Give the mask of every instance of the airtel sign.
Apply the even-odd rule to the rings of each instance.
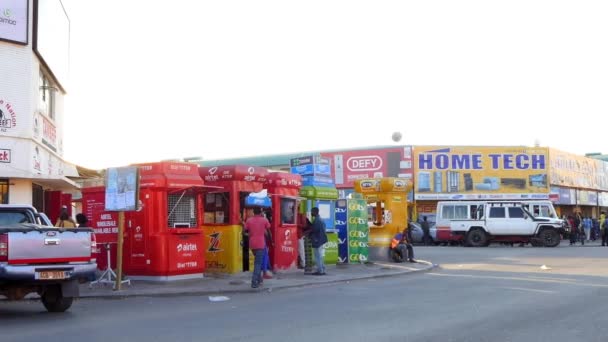
[[[383,165],[382,158],[376,155],[366,156],[352,157],[347,160],[347,168],[351,171],[376,171],[381,169]]]

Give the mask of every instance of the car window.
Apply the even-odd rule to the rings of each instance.
[[[508,210],[510,219],[511,218],[524,218],[524,214],[523,209],[522,209],[518,207],[509,207]]]
[[[8,225],[22,223],[27,223],[30,221],[29,220],[26,214],[21,212],[0,212],[0,225]]]
[[[503,207],[491,207],[490,210],[489,217],[492,218],[505,218],[505,208]]]

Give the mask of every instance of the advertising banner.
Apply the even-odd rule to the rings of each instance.
[[[415,196],[416,200],[467,199],[545,199],[549,198],[549,183],[548,179],[549,155],[547,148],[507,147],[455,146],[451,147],[439,146],[423,146],[414,148],[415,160],[414,166],[415,176]]]
[[[338,242],[338,233],[328,232],[327,235],[328,241],[325,245],[324,252],[325,253],[324,258],[324,262],[327,264],[335,264],[339,261]]]
[[[560,186],[591,189],[598,190],[608,190],[608,163],[603,161],[574,154],[553,149],[549,149],[550,159],[550,175],[551,184]]]
[[[597,206],[598,199],[597,192],[593,191],[579,190],[577,190],[577,204],[580,205],[593,206]]]
[[[29,0],[3,0],[0,4],[0,40],[1,40],[23,44],[28,44],[28,8]]]
[[[354,180],[368,178],[397,177],[413,179],[412,158],[412,146],[399,146],[393,147],[375,149],[332,152],[322,152],[321,156],[329,159],[331,166],[331,174],[337,188],[352,188]]]
[[[337,201],[336,200],[335,213],[335,229],[337,230],[338,238],[338,261],[342,263],[348,263],[348,242],[347,219],[347,200],[342,199]]]
[[[119,168],[108,168],[106,174],[105,207],[105,211],[133,211],[137,209],[139,190],[139,169],[136,167],[123,167]]]
[[[368,223],[367,202],[364,200],[356,199],[348,200],[347,217],[348,243],[348,255],[349,263],[362,263],[367,261],[369,256],[369,251],[368,247],[369,239],[369,228]]]
[[[576,194],[576,190],[575,189],[563,188],[559,188],[559,199],[557,203],[557,204],[566,205],[576,205],[576,201],[577,199]]]

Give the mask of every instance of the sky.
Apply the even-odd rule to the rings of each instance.
[[[218,1],[62,0],[71,21],[70,80],[66,102],[64,132],[65,160],[79,165],[96,169],[169,159],[200,157],[204,160],[383,145],[424,145],[547,146],[578,154],[590,152],[608,153],[608,22],[608,1],[516,1],[328,1]],[[397,131],[404,135],[397,144],[390,138]]]

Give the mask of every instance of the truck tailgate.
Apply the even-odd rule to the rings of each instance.
[[[8,264],[41,264],[75,262],[89,262],[91,254],[91,235],[90,231],[84,230],[50,230],[46,229],[36,231],[8,232]]]

